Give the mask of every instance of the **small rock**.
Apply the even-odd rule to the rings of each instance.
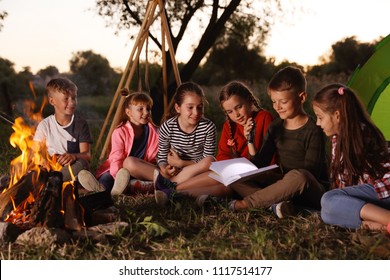
[[[20,235],[16,240],[16,244],[28,245],[39,246],[43,245],[62,244],[70,242],[71,237],[65,230],[57,228],[35,227]]]
[[[5,222],[0,222],[0,243],[14,242],[17,238],[23,231],[17,226],[11,223]]]

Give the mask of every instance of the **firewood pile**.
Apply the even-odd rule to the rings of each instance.
[[[108,235],[112,235],[118,230],[124,231],[128,230],[128,223],[119,222],[119,211],[114,205],[109,191],[79,195],[79,182],[63,182],[61,173],[55,171],[49,172],[41,169],[40,172],[32,171],[26,174],[12,187],[6,188],[0,194],[0,242],[15,242],[33,244],[38,244],[50,242],[63,243],[75,239],[87,238],[97,242],[104,241]],[[3,177],[1,183],[9,183]]]

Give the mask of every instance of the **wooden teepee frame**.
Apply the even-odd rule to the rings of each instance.
[[[174,50],[169,30],[168,23],[165,12],[165,1],[161,0],[149,0],[147,6],[145,16],[131,54],[116,91],[98,139],[95,147],[98,148],[103,137],[117,101],[120,98],[114,117],[99,158],[100,161],[105,158],[111,142],[111,136],[113,131],[119,122],[120,114],[120,109],[125,99],[119,95],[122,88],[129,88],[129,87],[138,63],[141,52],[144,44],[149,35],[149,28],[159,16],[161,20],[161,35],[162,47],[161,47],[163,66],[162,64],[163,74],[163,89],[164,113],[166,113],[168,109],[167,89],[168,79],[166,69],[166,43],[169,49],[168,49],[172,63],[175,77],[177,85],[181,85],[181,81],[175,57]],[[156,14],[157,5],[159,9]]]

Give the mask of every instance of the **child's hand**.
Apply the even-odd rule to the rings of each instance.
[[[244,127],[243,131],[244,135],[248,141],[250,140],[252,143],[253,139],[250,139],[252,137],[251,134],[254,129],[254,124],[255,124],[252,117],[248,118],[244,126]]]
[[[180,169],[175,167],[168,164],[163,167],[160,167],[160,171],[164,177],[169,178],[170,178],[176,175],[180,172]]]
[[[75,160],[76,162],[76,156],[73,154],[66,153],[61,155],[57,154],[56,155],[57,162],[63,166],[65,166],[69,164],[72,164]]]
[[[182,162],[182,161],[178,154],[175,150],[171,148],[169,153],[168,154],[168,159],[167,157],[168,164],[172,166],[173,167],[181,168]]]

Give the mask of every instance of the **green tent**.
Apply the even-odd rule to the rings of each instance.
[[[348,86],[355,90],[358,94],[369,112],[373,121],[377,125],[384,135],[387,141],[390,141],[390,34],[380,41],[375,47],[375,51],[366,62],[355,70],[348,84]]]

